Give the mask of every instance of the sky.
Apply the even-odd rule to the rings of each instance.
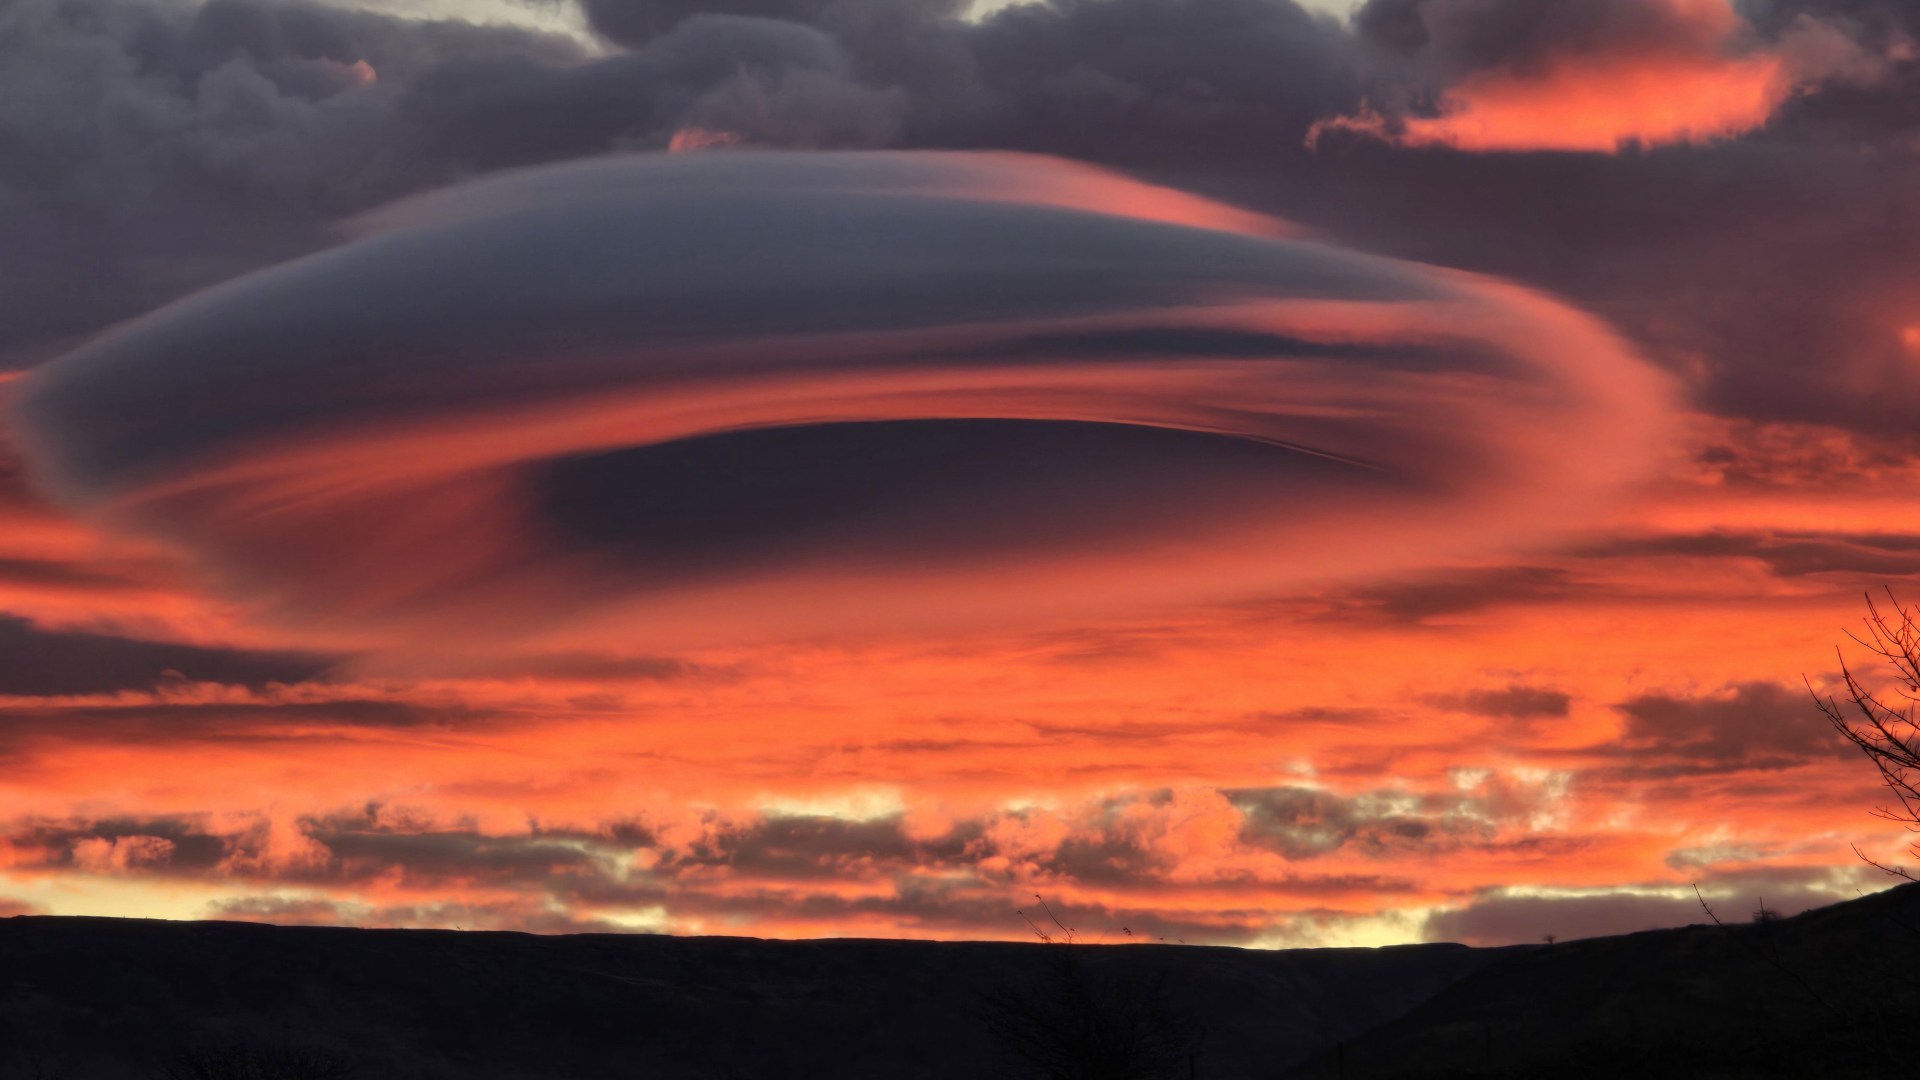
[[[1728,911],[1805,909],[1890,883],[1857,856],[1904,857],[1875,773],[1819,716],[1865,605],[1919,575],[1920,12],[1897,0],[1365,0],[1081,0],[969,9],[950,0],[437,0],[402,7],[245,0],[0,0],[0,912],[541,931],[1025,939],[1037,896],[1087,940],[1302,946],[1566,939],[1699,921],[1695,888]]]

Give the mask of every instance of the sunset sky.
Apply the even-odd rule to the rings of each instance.
[[[1891,883],[1856,856],[1904,857],[1873,769],[1815,711],[1869,592],[1920,588],[1920,7],[1901,0],[1063,0],[968,7],[957,0],[422,0],[402,5],[260,0],[0,0],[0,912],[541,931],[1021,939],[1037,893],[1086,939],[1292,946],[1567,939],[1697,921],[1695,885],[1733,912],[1811,908]]]

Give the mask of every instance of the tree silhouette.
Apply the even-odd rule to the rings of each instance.
[[[1894,675],[1890,689],[1875,692],[1848,665],[1840,649],[1845,702],[1813,692],[1817,706],[1837,732],[1866,754],[1895,798],[1894,804],[1877,808],[1874,813],[1920,833],[1920,720],[1916,720],[1916,706],[1920,706],[1920,612],[1902,605],[1888,589],[1887,608],[1882,608],[1869,593],[1864,635],[1850,632],[1849,637],[1885,662]],[[1920,880],[1907,868],[1886,865],[1867,856],[1856,846],[1855,851],[1864,861],[1888,873],[1912,880]],[[1920,858],[1920,843],[1914,843],[1909,850]]]

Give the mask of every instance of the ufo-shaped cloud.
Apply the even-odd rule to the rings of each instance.
[[[960,621],[1074,617],[1098,608],[1243,596],[1537,539],[1648,469],[1670,408],[1667,383],[1592,319],[1516,286],[1349,251],[1299,236],[1282,223],[1070,163],[1009,155],[720,153],[599,159],[509,174],[398,203],[357,222],[351,243],[221,286],[148,315],[33,373],[15,409],[34,470],[49,492],[115,525],[182,543],[235,591],[285,615],[378,633],[619,635],[669,642]]]

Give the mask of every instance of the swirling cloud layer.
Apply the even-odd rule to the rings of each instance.
[[[1119,604],[1242,595],[1534,538],[1649,467],[1667,418],[1666,384],[1594,320],[1523,289],[1304,240],[1283,224],[1074,164],[1013,155],[725,153],[618,157],[515,173],[403,202],[363,218],[353,242],[223,285],[132,322],[31,375],[16,410],[35,471],[56,495],[112,521],[185,544],[221,573],[284,610],[361,629],[514,630],[563,627],[672,639],[1078,613]]]

